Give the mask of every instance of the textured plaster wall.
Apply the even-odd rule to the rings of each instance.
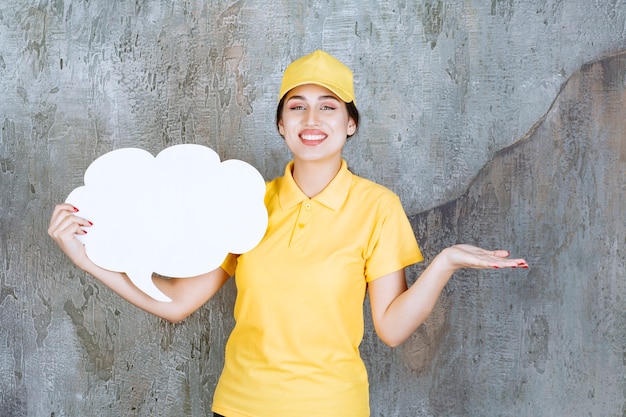
[[[180,325],[171,325],[137,310],[70,265],[45,233],[52,206],[81,184],[84,170],[97,156],[120,147],[137,146],[155,153],[177,143],[198,143],[212,147],[223,157],[249,161],[268,179],[280,174],[290,157],[274,128],[275,99],[282,71],[291,60],[319,47],[328,50],[355,70],[357,102],[363,118],[358,135],[347,145],[346,158],[354,172],[388,186],[400,195],[428,258],[455,241],[509,248],[532,263],[530,271],[461,272],[450,282],[433,315],[406,344],[393,350],[381,345],[369,325],[362,348],[370,372],[373,416],[626,416],[626,254],[626,187],[625,91],[626,5],[623,1],[362,1],[356,2],[134,1],[1,1],[0,5],[0,416],[208,416],[212,394],[222,363],[224,342],[232,325],[233,283],[229,283],[212,301]],[[409,279],[414,280],[422,266],[409,269]]]

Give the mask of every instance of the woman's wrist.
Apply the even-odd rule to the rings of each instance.
[[[455,247],[448,247],[444,249],[433,259],[432,263],[439,273],[444,275],[448,277],[461,268],[461,267],[456,260],[454,255]]]

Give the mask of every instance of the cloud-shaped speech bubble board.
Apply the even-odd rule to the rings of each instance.
[[[85,245],[87,256],[97,265],[105,269],[126,273],[135,285],[150,296],[160,301],[172,301],[153,284],[152,274],[184,278],[208,272],[220,266],[228,253],[243,254],[255,247],[264,236],[267,226],[267,211],[264,204],[265,182],[259,172],[252,166],[240,160],[227,160],[221,163],[219,157],[212,149],[200,145],[184,144],[166,148],[155,157],[145,150],[134,148],[122,148],[108,153],[96,159],[87,169],[84,176],[84,185],[73,190],[65,201],[80,208],[80,215],[94,223],[86,235],[77,235]]]

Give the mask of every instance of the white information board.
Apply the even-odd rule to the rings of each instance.
[[[97,265],[106,269],[126,273],[136,286],[159,301],[172,301],[156,287],[151,278],[153,273],[171,277],[190,277],[210,271],[220,266],[228,253],[241,254],[254,248],[264,236],[267,226],[267,212],[264,204],[265,182],[259,172],[249,164],[239,160],[222,161],[212,149],[200,145],[184,144],[166,148],[155,157],[144,149],[124,148],[107,153],[94,161],[85,172],[84,185],[72,191],[65,201],[79,208],[80,215],[93,223],[87,234],[77,236],[85,245],[88,257]]]

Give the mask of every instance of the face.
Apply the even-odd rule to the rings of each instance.
[[[311,161],[328,161],[336,162],[341,159],[341,152],[348,136],[353,135],[356,130],[356,122],[348,115],[346,104],[329,90],[324,87],[312,84],[308,84],[291,89],[286,95],[281,118],[278,122],[278,128],[287,145],[294,155],[294,160]]]

